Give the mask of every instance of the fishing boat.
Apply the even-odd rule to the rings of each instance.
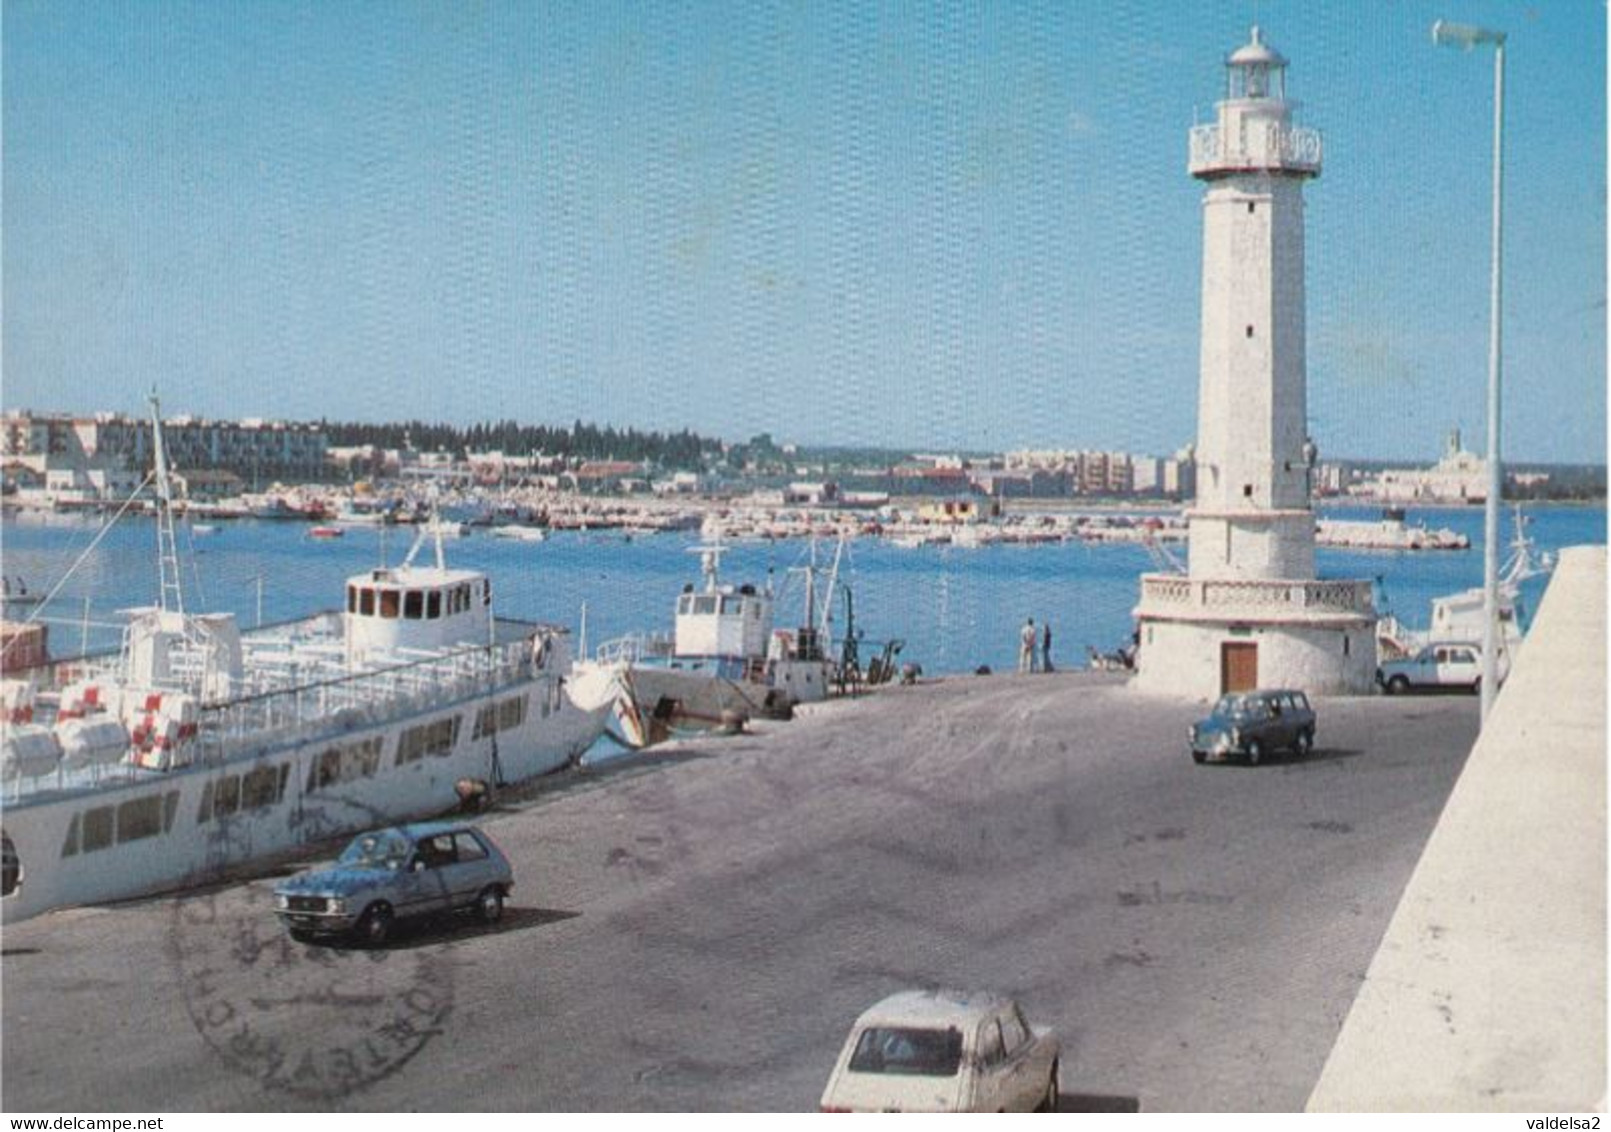
[[[152,398],[159,520],[158,604],[133,611],[117,655],[51,668],[49,678],[0,680],[4,807],[0,822],[0,918],[9,923],[62,906],[94,903],[203,883],[340,834],[442,812],[465,796],[561,768],[574,760],[603,733],[605,712],[581,710],[565,692],[572,665],[565,628],[494,616],[490,581],[482,572],[449,568],[437,538],[434,564],[418,561],[429,532],[421,532],[403,563],[348,577],[341,609],[244,633],[231,614],[186,612],[159,413]]]
[[[819,621],[815,562],[805,568],[806,611],[801,626],[794,631],[773,629],[774,595],[771,588],[722,583],[718,563],[727,546],[711,542],[691,549],[700,555],[703,587],[686,586],[677,601],[673,636],[633,634],[601,645],[594,660],[578,663],[570,694],[585,708],[610,710],[618,739],[636,750],[651,746],[681,731],[694,731],[734,725],[753,718],[788,719],[796,705],[826,698],[833,682],[836,667],[825,650],[830,602],[823,602]],[[830,599],[837,581],[838,555],[826,587]]]

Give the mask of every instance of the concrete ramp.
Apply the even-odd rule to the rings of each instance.
[[[1601,547],[1564,550],[1527,642],[1402,897],[1310,1100],[1309,1111],[1560,1111],[1604,1108],[1607,1070],[1606,617],[1606,549]]]

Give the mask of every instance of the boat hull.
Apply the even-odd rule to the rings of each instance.
[[[618,692],[611,706],[617,737],[635,750],[661,743],[679,731],[713,730],[739,720],[758,718],[786,719],[791,715],[795,700],[791,695],[766,683],[730,678],[695,667],[681,668],[668,665],[622,664],[613,673]]]
[[[0,820],[12,890],[0,900],[0,919],[10,924],[58,907],[97,903],[208,883],[340,835],[440,813],[458,804],[457,782],[467,778],[508,785],[559,769],[573,762],[603,733],[606,712],[583,710],[570,701],[559,678],[545,675],[507,683],[479,694],[367,726],[336,727],[242,758],[157,773],[113,767],[96,788],[8,799]],[[437,732],[454,734],[448,749],[404,756],[404,733],[453,718]],[[478,712],[524,696],[521,722],[480,735]],[[335,751],[362,752],[372,767],[345,782],[329,757]],[[115,786],[110,780],[132,772],[139,775]]]

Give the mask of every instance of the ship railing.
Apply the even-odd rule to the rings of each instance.
[[[639,633],[618,638],[599,645],[595,653],[596,658],[601,664],[634,663],[647,659],[665,658],[674,655],[674,639],[662,634],[643,634]]]
[[[1187,613],[1196,610],[1207,612],[1279,612],[1332,613],[1374,616],[1373,584],[1367,580],[1319,580],[1297,581],[1251,579],[1196,579],[1165,575],[1145,575],[1142,579],[1141,605],[1144,611]]]
[[[423,655],[360,673],[330,677],[233,697],[230,701],[203,706],[198,736],[199,754],[204,761],[218,761],[240,748],[243,738],[264,749],[310,735],[317,728],[337,733],[423,712],[479,692],[529,678],[538,672],[530,641],[524,640]]]

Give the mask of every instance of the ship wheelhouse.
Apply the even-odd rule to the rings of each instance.
[[[486,643],[491,628],[491,581],[479,572],[433,568],[402,567],[394,569],[379,569],[347,579],[344,621],[346,639],[353,658],[411,650],[431,650]]]
[[[675,624],[675,657],[741,658],[764,658],[772,624],[772,598],[747,584],[739,587],[722,586],[695,593],[690,586],[678,599]]]

